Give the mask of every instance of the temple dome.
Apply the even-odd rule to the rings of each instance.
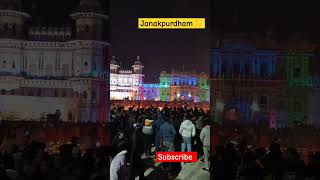
[[[116,62],[115,56],[112,56],[111,61],[110,59],[110,64],[117,65],[118,65],[117,60]]]
[[[78,11],[81,12],[89,12],[102,13],[102,8],[101,3],[97,0],[81,0],[78,7]]]
[[[137,56],[137,58],[134,63],[134,65],[142,65],[142,63],[140,59],[140,56]]]

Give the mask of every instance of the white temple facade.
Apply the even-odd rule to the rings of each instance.
[[[92,0],[81,0],[76,12],[70,15],[70,19],[71,23],[70,27],[31,27],[28,22],[32,17],[21,9],[21,5],[16,2],[0,4],[0,120],[22,120],[26,121],[30,120],[37,121],[49,114],[53,114],[58,111],[61,113],[60,120],[64,121],[81,122],[102,122],[106,121],[108,117],[109,87],[108,83],[109,79],[109,64],[107,61],[109,44],[105,35],[108,17],[102,10],[98,1]]]
[[[116,60],[113,58],[110,63],[110,96],[111,100],[122,100],[126,99],[131,100],[144,100],[143,95],[143,89],[144,77],[143,70],[144,66],[142,64],[140,60],[140,59],[139,55],[136,60],[130,69],[122,69]]]

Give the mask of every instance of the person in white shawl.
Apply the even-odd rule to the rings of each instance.
[[[129,169],[128,165],[129,153],[125,144],[125,142],[120,142],[118,145],[118,153],[113,159],[111,162],[110,167],[110,180],[129,180]]]

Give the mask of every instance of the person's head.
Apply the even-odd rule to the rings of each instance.
[[[119,140],[120,139],[124,139],[125,138],[125,134],[123,130],[120,130],[118,133]]]
[[[170,119],[170,112],[166,111],[163,113],[163,118],[165,121],[169,121]]]
[[[269,151],[270,149],[270,153],[272,153],[274,155],[281,155],[281,153],[280,144],[276,143],[272,143],[270,146]]]
[[[205,118],[204,125],[206,126],[210,126],[210,120],[206,119]]]
[[[289,159],[299,159],[299,154],[297,150],[297,149],[290,147],[292,148],[288,148],[287,151],[287,155]]]
[[[125,150],[129,151],[130,149],[130,148],[127,141],[123,140],[120,140],[116,147],[116,149],[117,153],[118,153]]]
[[[72,157],[75,158],[79,158],[81,155],[81,151],[79,146],[74,146],[72,149]]]
[[[184,120],[191,120],[192,116],[190,112],[187,112],[184,117]]]
[[[261,147],[257,149],[256,148],[255,155],[256,153],[256,158],[262,158],[266,155],[266,151],[265,148]]]

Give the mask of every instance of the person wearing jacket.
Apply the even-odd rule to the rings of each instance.
[[[153,134],[153,130],[152,126],[153,120],[145,119],[144,125],[142,129],[143,136],[144,148],[144,152],[147,158],[150,156],[151,156],[152,138]]]
[[[168,122],[169,118],[167,117],[164,118],[165,122],[161,125],[160,130],[160,136],[162,139],[162,150],[166,152],[168,151],[169,152],[174,151],[174,140],[176,132],[175,127],[174,129],[173,125]]]
[[[163,114],[164,113],[158,113],[158,118],[154,121],[152,126],[155,139],[155,150],[158,151],[160,150],[160,140],[161,142],[160,129],[161,125],[164,123]]]
[[[205,164],[205,168],[203,168],[204,170],[209,171],[210,163],[209,159],[210,153],[210,125],[208,121],[205,121],[205,125],[202,129],[200,135],[200,140],[201,140],[203,144],[203,148]]]
[[[191,141],[192,137],[194,137],[196,133],[195,125],[189,120],[191,117],[190,113],[185,116],[185,120],[181,123],[179,130],[180,135],[181,134],[183,142],[182,141],[181,147],[181,151],[184,153],[187,145],[187,152],[191,152]]]

